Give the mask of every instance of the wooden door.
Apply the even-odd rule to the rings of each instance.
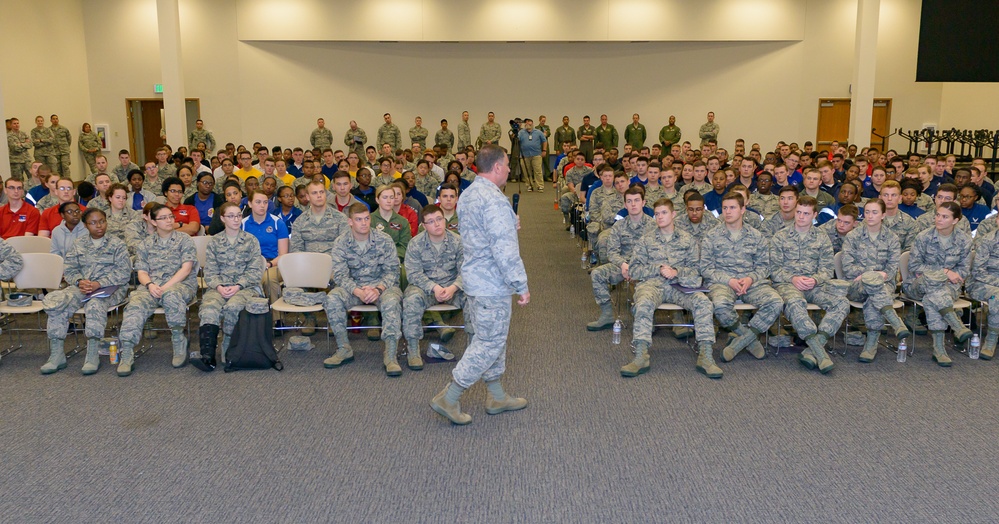
[[[891,133],[890,129],[891,111],[891,99],[875,99],[873,105],[872,126],[872,133],[870,143],[872,147],[878,147],[881,152],[886,151],[889,146],[889,140],[887,136]]]
[[[140,108],[142,115],[142,135],[144,150],[148,159],[154,159],[156,150],[161,147],[166,143],[160,136],[161,131],[163,128],[163,118],[162,114],[164,105],[162,100],[144,100],[140,102]]]
[[[850,99],[832,98],[826,98],[819,101],[818,124],[815,149],[820,150],[827,148],[834,140],[846,145],[849,135],[850,110],[851,106]]]

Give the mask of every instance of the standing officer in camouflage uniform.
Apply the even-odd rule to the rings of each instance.
[[[466,110],[462,114],[462,121],[458,124],[457,133],[457,137],[456,151],[463,151],[468,145],[472,145],[472,141],[470,135],[470,128],[468,122],[469,114]]]
[[[415,124],[408,132],[411,144],[419,144],[422,150],[426,148],[426,141],[429,135],[429,131],[422,127],[422,117],[417,116],[414,122]]]
[[[310,136],[310,143],[314,149],[318,149],[321,151],[331,147],[333,140],[333,136],[329,129],[325,128],[325,122],[323,118],[319,118],[317,121],[317,128],[313,130]]]
[[[204,124],[203,120],[199,119],[196,122],[196,128],[189,133],[189,152],[197,149],[198,144],[202,142],[206,143],[206,151],[209,153],[214,152],[217,144],[212,132],[208,130],[204,129]]]
[[[768,239],[761,232],[743,225],[744,201],[741,195],[729,192],[722,200],[722,211],[723,223],[708,232],[701,242],[701,273],[709,287],[709,297],[713,303],[715,316],[722,327],[738,335],[723,350],[721,361],[729,362],[742,350],[748,348],[755,358],[764,359],[767,353],[756,337],[771,326],[779,315],[783,304],[779,294],[769,285],[770,260]],[[758,308],[747,326],[741,324],[734,306],[737,298]]]
[[[10,119],[11,129],[7,134],[10,167],[11,171],[11,178],[24,181],[28,178],[28,171],[31,159],[29,152],[33,146],[32,141],[27,134],[20,130],[20,124],[17,118]]]
[[[465,298],[459,269],[463,261],[461,238],[457,233],[447,229],[447,222],[440,207],[433,203],[422,209],[420,214],[424,229],[411,240],[406,251],[404,266],[409,284],[403,298],[403,333],[407,341],[408,365],[411,370],[422,370],[423,364],[420,354],[420,342],[424,334],[422,319],[428,305],[450,304],[460,308],[465,308]],[[466,315],[467,334],[473,334],[474,330]]]
[[[709,140],[717,141],[720,128],[718,124],[714,122],[715,116],[714,112],[707,112],[707,122],[699,127],[699,136],[701,139],[700,146],[707,145]]]
[[[608,118],[606,114],[600,115],[600,126],[597,127],[595,133],[595,148],[602,148],[606,150],[617,147],[619,142],[619,136],[615,127],[607,123]]]
[[[972,241],[970,236],[955,228],[962,215],[960,206],[954,202],[946,202],[937,208],[935,227],[919,233],[913,242],[908,265],[908,280],[903,282],[903,291],[911,298],[922,302],[929,330],[933,341],[933,359],[942,367],[953,365],[944,345],[944,332],[948,326],[953,330],[955,339],[962,343],[971,338],[972,333],[963,323],[953,307],[954,300],[958,298],[963,282],[969,277]]]
[[[630,144],[635,152],[642,148],[647,138],[647,131],[644,125],[639,122],[640,115],[636,112],[633,116],[633,123],[628,125],[625,132],[625,143]]]
[[[349,128],[345,133],[343,140],[344,145],[349,148],[349,152],[355,153],[359,158],[363,158],[364,156],[365,145],[368,139],[365,131],[357,125],[356,121],[352,120],[349,123]]]
[[[842,263],[843,277],[851,284],[846,295],[849,300],[863,303],[863,312],[867,335],[864,348],[857,361],[864,363],[872,362],[876,356],[880,332],[886,319],[892,327],[899,339],[904,339],[910,334],[893,308],[901,249],[898,238],[892,231],[882,225],[885,207],[884,202],[874,198],[864,205],[864,224],[847,234],[842,251]]]
[[[125,309],[119,335],[121,342],[121,358],[117,371],[119,376],[131,375],[134,361],[134,348],[140,340],[143,326],[157,306],[164,309],[167,323],[170,328],[173,351],[172,365],[176,368],[183,367],[187,362],[188,340],[184,333],[187,320],[188,305],[195,295],[197,288],[197,255],[195,246],[190,236],[174,229],[174,215],[168,207],[154,202],[149,209],[149,215],[155,226],[155,232],[138,247],[135,265],[139,286],[130,294],[128,304]]]
[[[78,238],[65,255],[64,278],[69,285],[59,290],[48,293],[42,302],[48,316],[47,327],[50,349],[50,358],[41,368],[41,374],[54,373],[66,367],[66,361],[64,345],[70,319],[82,306],[85,312],[85,329],[87,340],[87,351],[82,373],[87,376],[96,373],[99,367],[100,339],[104,336],[109,309],[122,303],[127,295],[132,267],[125,243],[114,236],[106,236],[106,220],[104,212],[96,209],[88,209],[81,219],[90,235]],[[90,299],[84,304],[85,295],[109,286],[119,286],[109,297]]]
[[[99,137],[92,129],[89,123],[84,123],[81,131],[78,137],[78,147],[83,155],[89,167],[91,173],[96,173],[96,156],[100,153],[101,145]]]
[[[401,131],[396,125],[392,123],[392,119],[390,113],[384,113],[383,118],[385,123],[378,129],[376,143],[376,147],[380,148],[385,144],[389,144],[393,153],[398,150],[402,149]]]
[[[966,286],[967,293],[973,299],[988,304],[988,331],[980,352],[980,357],[985,360],[991,360],[994,356],[997,343],[999,339],[999,302],[996,298],[999,294],[999,237],[999,232],[995,228],[983,235],[977,235],[975,241],[975,250],[970,279]],[[999,215],[988,221],[998,226]],[[981,225],[977,231],[982,232]]]
[[[20,253],[15,250],[11,245],[4,240],[0,238],[0,280],[9,281],[13,279],[15,275],[21,271],[23,267],[23,258]]]
[[[694,288],[701,284],[701,277],[698,270],[699,252],[696,239],[686,232],[675,228],[673,220],[676,216],[673,203],[670,199],[661,199],[654,204],[655,228],[641,237],[634,248],[629,267],[630,278],[642,282],[636,286],[634,302],[633,350],[635,359],[620,370],[622,376],[630,377],[645,373],[650,367],[648,351],[651,344],[654,315],[657,307],[664,303],[671,303],[684,308],[692,314],[696,339],[698,343],[698,355],[696,369],[710,378],[721,378],[723,373],[713,360],[713,345],[715,341],[715,331],[712,319],[712,304],[702,292],[685,293],[673,287],[672,284]]]
[[[625,191],[624,198],[625,202],[624,206],[628,213],[626,217],[613,224],[602,241],[609,262],[594,269],[591,273],[592,288],[596,302],[600,309],[600,315],[598,319],[587,324],[586,329],[590,331],[598,331],[610,328],[615,321],[609,288],[610,285],[616,285],[625,280],[630,280],[629,263],[634,246],[643,235],[655,228],[655,221],[643,213],[644,201],[644,190],[640,187],[630,187]]]
[[[827,373],[833,369],[834,365],[825,350],[826,343],[833,338],[849,311],[849,304],[845,299],[847,283],[834,279],[833,249],[827,234],[812,225],[818,210],[817,200],[809,195],[798,198],[793,226],[780,231],[772,238],[770,259],[775,261],[771,274],[775,289],[784,301],[786,315],[800,338],[804,339],[808,347],[801,354],[799,360],[810,369],[818,368],[820,372]],[[826,313],[817,328],[807,310],[807,303],[818,305]]]
[[[387,234],[371,229],[371,217],[366,205],[354,202],[348,209],[349,231],[337,238],[332,248],[334,288],[329,292],[323,305],[338,346],[336,353],[324,361],[324,368],[334,368],[353,361],[353,353],[347,337],[346,317],[348,308],[363,304],[377,305],[382,317],[381,337],[384,342],[383,365],[388,376],[392,377],[401,375],[401,369],[397,361],[397,346],[400,333],[402,292],[399,287],[400,265],[394,242]]]
[[[59,172],[55,149],[55,139],[51,129],[44,127],[44,118],[40,115],[35,118],[36,127],[31,130],[31,138],[34,148],[34,159],[47,165],[51,168],[53,172]]]
[[[56,161],[57,165],[57,171],[60,175],[68,177],[71,175],[70,169],[71,161],[71,148],[72,138],[71,133],[68,128],[59,124],[59,117],[53,113],[50,118],[51,125],[49,129],[52,131],[54,141],[52,149],[52,155]]]
[[[441,127],[442,128],[435,133],[434,141],[434,145],[442,145],[446,146],[448,153],[453,149],[455,140],[454,134],[448,129],[448,122],[445,118],[440,121]]]
[[[228,347],[228,342],[240,314],[250,299],[263,297],[261,285],[265,268],[260,246],[256,237],[241,228],[243,218],[238,205],[227,201],[218,210],[225,225],[225,231],[212,237],[206,248],[206,262],[204,270],[205,289],[198,314],[200,318],[200,352],[191,352],[190,363],[203,371],[209,372],[215,369],[220,323],[223,331],[223,355]]]
[[[489,145],[497,145],[502,135],[500,125],[495,122],[495,116],[493,112],[489,112],[487,115],[487,122],[483,124],[480,129],[480,133],[478,139],[482,146]]]
[[[470,187],[462,193],[458,209],[462,226],[463,260],[460,271],[471,314],[474,334],[461,359],[452,372],[452,381],[430,402],[433,410],[458,425],[471,423],[471,416],[460,411],[460,397],[463,392],[481,379],[485,381],[489,395],[486,402],[486,413],[493,414],[522,409],[527,405],[527,399],[512,397],[505,392],[500,380],[506,368],[506,345],[511,315],[511,295],[515,293],[520,296],[518,304],[524,306],[530,302],[526,271],[520,256],[517,232],[517,218],[501,189],[506,183],[509,173],[509,160],[503,148],[487,145],[480,150],[476,158],[478,175]]]

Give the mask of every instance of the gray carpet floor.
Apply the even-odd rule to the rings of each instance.
[[[526,410],[489,417],[484,411],[485,389],[480,384],[465,394],[463,407],[475,418],[470,426],[456,428],[430,410],[428,400],[447,383],[452,364],[441,362],[390,380],[381,370],[380,346],[354,334],[356,362],[336,370],[323,370],[324,344],[309,353],[281,353],[286,370],[209,374],[170,367],[169,337],[160,336],[129,378],[118,378],[106,362],[96,376],[81,377],[82,355],[72,359],[68,369],[52,376],[38,375],[47,352],[41,336],[27,336],[26,348],[4,358],[0,367],[0,521],[18,522],[994,522],[999,518],[995,362],[972,361],[959,354],[950,370],[931,363],[924,336],[920,352],[901,365],[884,350],[873,365],[857,364],[855,347],[828,377],[802,368],[791,351],[758,362],[745,353],[724,367],[725,379],[714,382],[695,372],[693,351],[661,329],[654,337],[651,372],[635,379],[621,379],[617,369],[629,360],[628,330],[621,345],[611,345],[611,332],[587,333],[583,325],[597,314],[586,272],[581,270],[575,242],[564,231],[549,192],[523,194],[521,243],[533,299],[528,308],[515,307],[508,355],[507,390],[530,400]],[[461,333],[448,345],[460,353],[467,341]]]

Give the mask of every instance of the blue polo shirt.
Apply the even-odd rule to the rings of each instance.
[[[283,239],[288,239],[290,235],[287,227],[282,219],[277,216],[269,213],[265,218],[262,223],[255,222],[252,213],[242,220],[242,229],[253,235],[258,239],[261,249],[262,255],[268,260],[272,260],[278,256],[278,240]]]
[[[326,178],[332,181],[334,174],[338,171],[338,167],[336,163],[333,164],[335,165],[329,166],[324,165],[326,164],[322,164],[321,169],[322,172]]]
[[[547,140],[543,132],[536,129],[529,131],[525,129],[521,129],[518,134],[521,154],[523,158],[529,158],[541,155],[543,145]]]
[[[212,218],[214,215],[214,207],[213,209],[214,198],[212,197],[202,201],[199,193],[195,193],[192,199],[192,203],[199,213],[200,223],[207,228],[211,224]]]
[[[31,188],[26,195],[25,200],[34,206],[37,206],[37,202],[45,196],[49,194],[48,187],[43,184]]]

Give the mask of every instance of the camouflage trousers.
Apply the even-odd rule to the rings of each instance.
[[[832,336],[838,331],[843,321],[849,313],[850,306],[845,296],[846,288],[841,288],[828,283],[818,285],[811,290],[801,291],[788,282],[773,286],[784,302],[784,312],[800,338],[805,339],[819,332]],[[817,327],[806,309],[809,303],[819,306],[825,313]]]
[[[29,168],[30,170],[30,165],[23,162],[18,162],[10,161],[11,177],[16,180],[26,181],[31,178]]]
[[[683,308],[690,312],[693,316],[696,341],[714,343],[716,338],[712,314],[712,304],[704,294],[699,292],[687,294],[680,291],[667,284],[662,284],[660,279],[653,281],[642,282],[636,288],[634,299],[634,314],[633,341],[642,341],[651,343],[654,315],[657,307],[664,303],[674,304]]]
[[[870,330],[880,331],[884,325],[884,319],[881,312],[885,307],[891,307],[895,299],[895,289],[893,283],[885,282],[881,275],[875,272],[867,272],[861,275],[861,281],[851,281],[847,293],[847,298],[852,301],[863,302],[863,313],[866,327]]]
[[[381,340],[389,339],[398,340],[401,334],[402,300],[402,291],[397,287],[388,287],[372,305],[377,306],[382,316]],[[336,287],[328,293],[323,305],[329,321],[330,328],[334,333],[346,331],[347,309],[364,304],[361,300],[341,287]]]
[[[776,321],[783,307],[783,302],[779,294],[769,285],[754,283],[745,294],[739,297],[744,303],[758,307],[748,326],[761,333],[765,331]],[[739,324],[739,316],[734,308],[737,298],[735,292],[726,284],[711,284],[709,288],[708,297],[713,304],[714,314],[721,326],[727,328]]]
[[[624,279],[620,266],[608,263],[599,266],[591,271],[591,280],[594,297],[598,305],[606,304],[611,302],[609,286],[621,283]]]
[[[591,250],[597,252],[598,248],[599,236],[602,231],[602,225],[600,222],[592,221],[587,224],[587,233],[589,245]]]
[[[40,162],[50,167],[54,173],[59,173],[58,168],[58,160],[57,155],[51,153],[45,152],[38,153],[37,148],[34,154],[34,159],[36,162]]]
[[[966,287],[968,294],[972,299],[988,304],[988,326],[991,328],[999,327],[999,299],[995,298],[999,296],[999,287],[989,285],[977,282]]]
[[[97,153],[83,153],[84,159],[89,167],[89,173],[97,173],[96,163],[96,159]]]
[[[195,295],[194,287],[181,283],[173,286],[164,292],[159,300],[155,298],[144,288],[138,288],[130,294],[128,303],[124,309],[122,325],[120,330],[119,337],[123,346],[128,345],[133,347],[139,342],[144,325],[157,307],[162,307],[165,313],[166,321],[170,328],[181,328],[185,326],[187,319],[188,305]]]
[[[472,323],[474,327],[474,334],[462,357],[452,372],[454,382],[464,388],[470,387],[480,379],[487,382],[499,379],[505,371],[506,348],[512,309],[512,297],[508,296],[498,297],[467,297],[468,307],[472,313]]]
[[[402,329],[405,339],[412,339],[421,340],[424,333],[422,319],[427,307],[432,305],[441,304],[432,293],[427,293],[416,285],[407,287],[402,302]],[[450,300],[444,303],[464,309],[466,300],[463,291],[457,290]],[[469,312],[465,312],[466,319],[465,323],[471,325],[469,319]]]
[[[954,300],[958,298],[960,290],[960,284],[953,284],[948,281],[943,281],[931,279],[923,275],[903,284],[903,291],[911,298],[922,302],[927,322],[928,329],[934,331],[942,331],[947,329],[948,325],[943,319],[940,310],[953,307]]]
[[[69,177],[71,174],[70,168],[71,164],[71,153],[57,153],[53,155],[53,157],[56,163],[58,169],[54,171],[65,177]]]
[[[85,332],[87,338],[101,338],[105,333],[109,309],[122,303],[127,293],[127,287],[121,286],[111,297],[103,298],[93,298],[83,304],[84,295],[77,286],[70,286],[47,294],[43,301],[47,317],[47,330],[49,338],[62,340],[66,338],[70,319],[82,306],[85,317]]]
[[[565,214],[569,213],[572,209],[573,206],[579,202],[578,196],[575,192],[571,191],[566,191],[561,194],[559,201],[559,208],[562,213]]]
[[[249,300],[261,296],[256,291],[248,289],[242,289],[227,300],[217,291],[213,289],[204,292],[198,314],[200,319],[200,326],[210,325],[221,326],[224,335],[231,335],[238,318],[240,312],[244,310]]]

